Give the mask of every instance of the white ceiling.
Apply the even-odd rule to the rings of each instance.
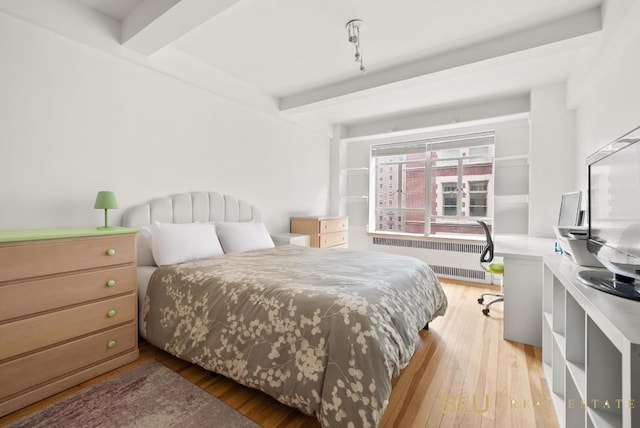
[[[481,98],[528,92],[533,87],[564,80],[573,66],[596,40],[600,27],[599,0],[394,0],[226,0],[226,9],[204,12],[204,6],[183,11],[174,20],[193,22],[188,29],[165,44],[243,81],[280,100],[281,110],[293,113],[301,111],[314,113],[332,123],[347,123],[363,119]],[[76,0],[90,7],[125,23],[150,2],[159,0]],[[367,73],[361,74],[354,60],[354,47],[348,43],[345,23],[352,18],[364,19],[365,23],[361,31],[361,44]],[[164,0],[168,8],[175,3],[192,4],[211,0]],[[156,12],[155,21],[167,18],[161,13]]]

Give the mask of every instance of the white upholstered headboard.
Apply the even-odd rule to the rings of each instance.
[[[149,225],[155,221],[166,223],[184,223],[218,221],[234,222],[261,221],[261,215],[259,209],[254,205],[231,196],[213,192],[193,192],[173,195],[169,197],[159,198],[146,203],[128,208],[123,214],[122,225],[126,227],[138,228]],[[147,241],[138,234],[137,253],[139,266],[150,266],[154,264],[150,247]]]

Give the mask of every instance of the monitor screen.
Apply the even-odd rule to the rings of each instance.
[[[587,249],[610,271],[581,271],[577,274],[582,282],[599,290],[622,297],[640,301],[640,127],[596,152],[588,160],[589,179],[588,206],[588,234]]]
[[[579,225],[581,202],[581,191],[562,194],[558,223],[558,226],[575,226]]]
[[[636,143],[620,142],[613,148],[614,152],[598,160],[590,165],[589,186],[589,226],[590,238],[596,245],[591,248],[597,251],[596,257],[605,258],[612,270],[637,278],[639,274],[640,260],[640,144]]]

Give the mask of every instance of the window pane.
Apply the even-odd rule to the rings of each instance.
[[[467,206],[463,211],[462,216],[474,219],[480,217],[484,218],[490,217],[489,204],[488,200],[489,196],[489,183],[493,178],[493,162],[491,158],[475,158],[473,159],[465,159],[463,162],[463,175],[462,180],[467,186],[468,192],[463,195],[463,203]]]
[[[469,182],[469,200],[470,216],[477,217],[487,217],[488,181],[479,181],[477,182]]]
[[[488,146],[481,146],[479,147],[471,147],[469,150],[469,155],[472,156],[484,156],[486,157],[490,155],[489,151],[490,147]]]
[[[414,162],[403,164],[403,182],[402,205],[403,208],[419,208],[424,209],[426,205],[426,195],[425,170],[424,161]]]
[[[442,184],[442,200],[443,210],[442,215],[447,216],[457,216],[457,205],[458,197],[457,182],[446,182]]]
[[[376,231],[392,231],[406,233],[411,233],[424,234],[424,216],[423,212],[411,212],[386,209],[379,209],[375,211],[378,219]]]

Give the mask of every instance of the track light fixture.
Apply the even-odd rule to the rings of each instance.
[[[363,63],[363,59],[360,44],[360,29],[363,25],[364,21],[360,19],[352,19],[346,23],[346,27],[348,34],[348,41],[355,45],[355,62],[359,62],[360,66],[360,71],[365,72],[366,70]]]

